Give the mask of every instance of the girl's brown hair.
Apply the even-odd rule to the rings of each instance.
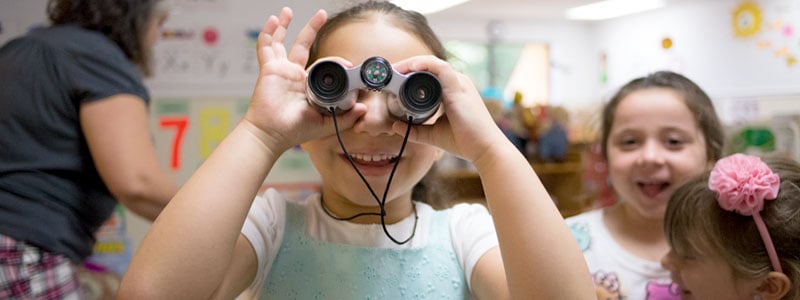
[[[603,157],[607,160],[608,156],[607,145],[610,133],[614,120],[616,109],[620,102],[629,95],[637,91],[653,88],[664,88],[672,90],[683,96],[684,102],[691,112],[703,134],[706,144],[706,155],[708,160],[712,162],[721,158],[723,152],[724,138],[724,131],[709,96],[696,84],[685,76],[669,71],[660,71],[633,80],[624,85],[605,105],[602,112],[601,144]]]
[[[327,21],[317,33],[317,37],[310,47],[308,63],[307,67],[314,63],[319,57],[319,50],[320,44],[325,43],[329,35],[340,27],[354,22],[371,20],[381,18],[415,36],[425,44],[435,56],[446,61],[447,56],[443,45],[432,29],[424,16],[417,12],[403,9],[389,2],[377,1],[367,1],[356,5],[338,13],[329,19]]]
[[[689,256],[716,253],[732,266],[735,278],[752,278],[769,273],[772,268],[767,252],[752,216],[747,216],[724,210],[718,205],[715,193],[708,188],[709,171],[685,183],[672,195],[667,207],[664,226],[667,239],[674,252],[682,256]],[[775,200],[765,201],[764,208],[760,213],[765,223],[774,245],[783,271],[791,281],[792,289],[783,299],[797,299],[800,295],[800,163],[784,157],[770,156],[762,159],[772,170],[780,176],[781,182],[778,196]]]

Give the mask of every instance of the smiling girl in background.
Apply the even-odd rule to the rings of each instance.
[[[723,144],[723,131],[709,97],[691,80],[675,72],[661,71],[631,81],[622,87],[604,107],[602,121],[602,152],[609,165],[609,179],[617,196],[617,204],[566,219],[582,250],[596,285],[598,299],[675,299],[679,297],[672,286],[669,272],[660,266],[659,259],[670,250],[663,231],[664,212],[671,195],[684,182],[710,168],[721,155]]]

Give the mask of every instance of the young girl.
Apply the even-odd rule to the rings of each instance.
[[[735,154],[718,161],[712,171],[688,182],[674,193],[667,208],[664,227],[671,250],[662,260],[664,267],[670,271],[684,298],[711,299],[800,299],[800,208],[800,164],[787,158],[777,157],[767,157],[762,161],[759,157],[740,154]]]
[[[721,155],[723,132],[710,99],[698,86],[684,76],[671,72],[663,71],[630,81],[604,106],[602,126],[602,152],[609,165],[609,177],[618,199],[616,205],[570,217],[567,221],[583,252],[596,285],[598,297],[604,299],[662,299],[671,297],[669,273],[660,266],[659,260],[669,249],[663,230],[663,218],[669,196],[685,181],[709,168]]]
[[[258,39],[260,74],[246,116],[179,192],[152,227],[134,257],[120,287],[119,298],[148,299],[202,299],[211,297],[231,299],[247,289],[246,297],[347,299],[362,298],[460,298],[501,299],[513,296],[517,298],[582,299],[592,295],[588,272],[573,238],[531,167],[493,122],[470,78],[456,72],[444,60],[444,51],[422,15],[399,8],[387,2],[367,2],[344,11],[327,22],[324,10],[315,14],[298,35],[289,52],[282,44],[293,13],[287,8],[268,19]],[[396,95],[360,89],[354,106],[339,115],[323,114],[307,103],[305,66],[326,57],[350,68],[374,56],[386,58],[400,75],[427,70],[441,81],[443,114],[434,124],[412,126],[402,156],[398,156],[409,124],[390,115],[386,104]],[[493,219],[482,206],[462,205],[438,212],[411,197],[412,189],[445,150],[471,161],[480,173]],[[253,198],[278,157],[295,144],[302,144],[322,177],[322,193],[294,203],[269,189],[263,197]],[[392,181],[383,205],[376,202]]]

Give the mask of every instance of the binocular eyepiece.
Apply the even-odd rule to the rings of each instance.
[[[316,62],[309,70],[307,81],[307,98],[310,104],[314,106],[322,112],[329,113],[332,107],[337,114],[352,108],[356,101],[358,89],[366,89],[374,91],[389,91],[397,97],[389,97],[388,108],[392,115],[403,120],[410,118],[413,124],[421,124],[436,113],[441,102],[442,92],[441,84],[435,76],[428,72],[414,72],[407,74],[400,74],[393,69],[387,60],[381,57],[371,57],[358,66],[349,69],[334,61],[324,60]]]

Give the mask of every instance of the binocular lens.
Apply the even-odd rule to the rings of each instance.
[[[326,61],[315,65],[309,72],[309,86],[314,94],[319,100],[327,102],[335,102],[348,91],[348,82],[346,70],[342,66],[335,62],[331,61]]]
[[[400,99],[404,102],[407,109],[417,112],[428,112],[437,108],[442,94],[442,90],[440,82],[431,73],[412,73],[407,79],[401,91]]]
[[[422,123],[438,111],[442,95],[442,87],[438,79],[430,72],[413,72],[407,75],[399,74],[394,70],[386,59],[377,56],[367,59],[361,66],[348,69],[334,61],[320,61],[313,65],[308,73],[307,98],[310,103],[324,113],[328,113],[332,109],[337,112],[343,112],[349,110],[357,100],[355,94],[347,95],[352,91],[358,89],[365,89],[381,92],[388,92],[397,96],[397,101],[390,101],[388,107],[389,111],[392,115],[401,119],[411,118],[415,124]]]

